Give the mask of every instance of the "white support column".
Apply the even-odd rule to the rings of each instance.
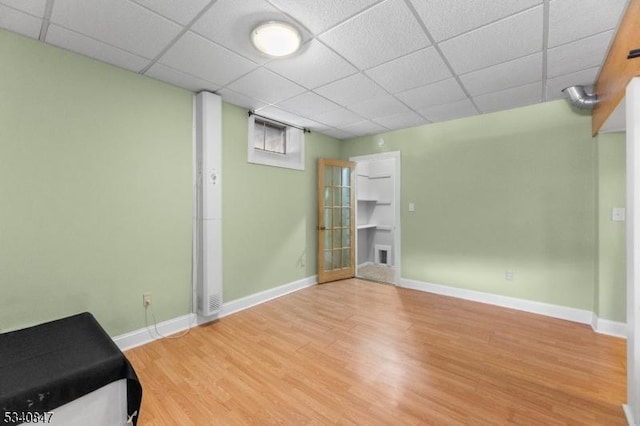
[[[627,227],[626,231],[627,241],[626,269],[627,275],[627,324],[628,328],[627,347],[627,403],[624,408],[627,419],[630,425],[638,425],[640,421],[640,267],[640,213],[640,195],[636,194],[636,189],[640,191],[640,78],[634,78],[627,87],[626,92],[626,155]]]

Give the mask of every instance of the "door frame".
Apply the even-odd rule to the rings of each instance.
[[[401,278],[401,211],[401,183],[402,179],[401,166],[401,151],[390,151],[374,154],[362,155],[349,157],[349,161],[355,162],[383,160],[393,159],[395,171],[394,190],[394,222],[393,226],[394,236],[394,265],[394,285],[398,286]],[[355,258],[358,259],[357,255],[358,245],[358,232],[356,228],[355,237]],[[357,198],[356,199],[354,215],[357,217]],[[356,178],[355,189],[356,197],[358,192],[357,183]],[[358,275],[358,266],[356,263],[356,278]]]
[[[625,414],[630,425],[640,422],[640,361],[640,310],[640,276],[638,268],[640,261],[640,198],[636,195],[640,182],[640,177],[638,170],[640,163],[640,151],[637,147],[640,139],[640,109],[637,104],[640,99],[640,77],[634,77],[627,85],[625,94],[626,112],[626,214],[626,273],[627,287],[626,291],[627,355],[627,400],[623,407]]]

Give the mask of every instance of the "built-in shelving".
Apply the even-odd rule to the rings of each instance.
[[[394,167],[388,160],[358,163],[356,189],[357,187],[357,211],[358,247],[358,264],[371,263],[375,262],[375,248],[380,245],[389,246],[393,237],[394,223]]]

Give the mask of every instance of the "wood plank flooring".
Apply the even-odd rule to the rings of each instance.
[[[142,381],[144,392],[139,425],[326,425],[496,425],[626,425],[621,406],[626,400],[625,340],[594,333],[589,326],[472,302],[354,279],[314,286],[197,328],[181,339],[155,341],[126,353]]]

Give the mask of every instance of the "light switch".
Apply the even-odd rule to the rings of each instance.
[[[415,207],[414,203],[409,203],[409,204],[408,208],[409,212],[413,212],[415,211]]]
[[[614,221],[624,221],[625,219],[626,213],[625,208],[612,208],[611,220]]]

